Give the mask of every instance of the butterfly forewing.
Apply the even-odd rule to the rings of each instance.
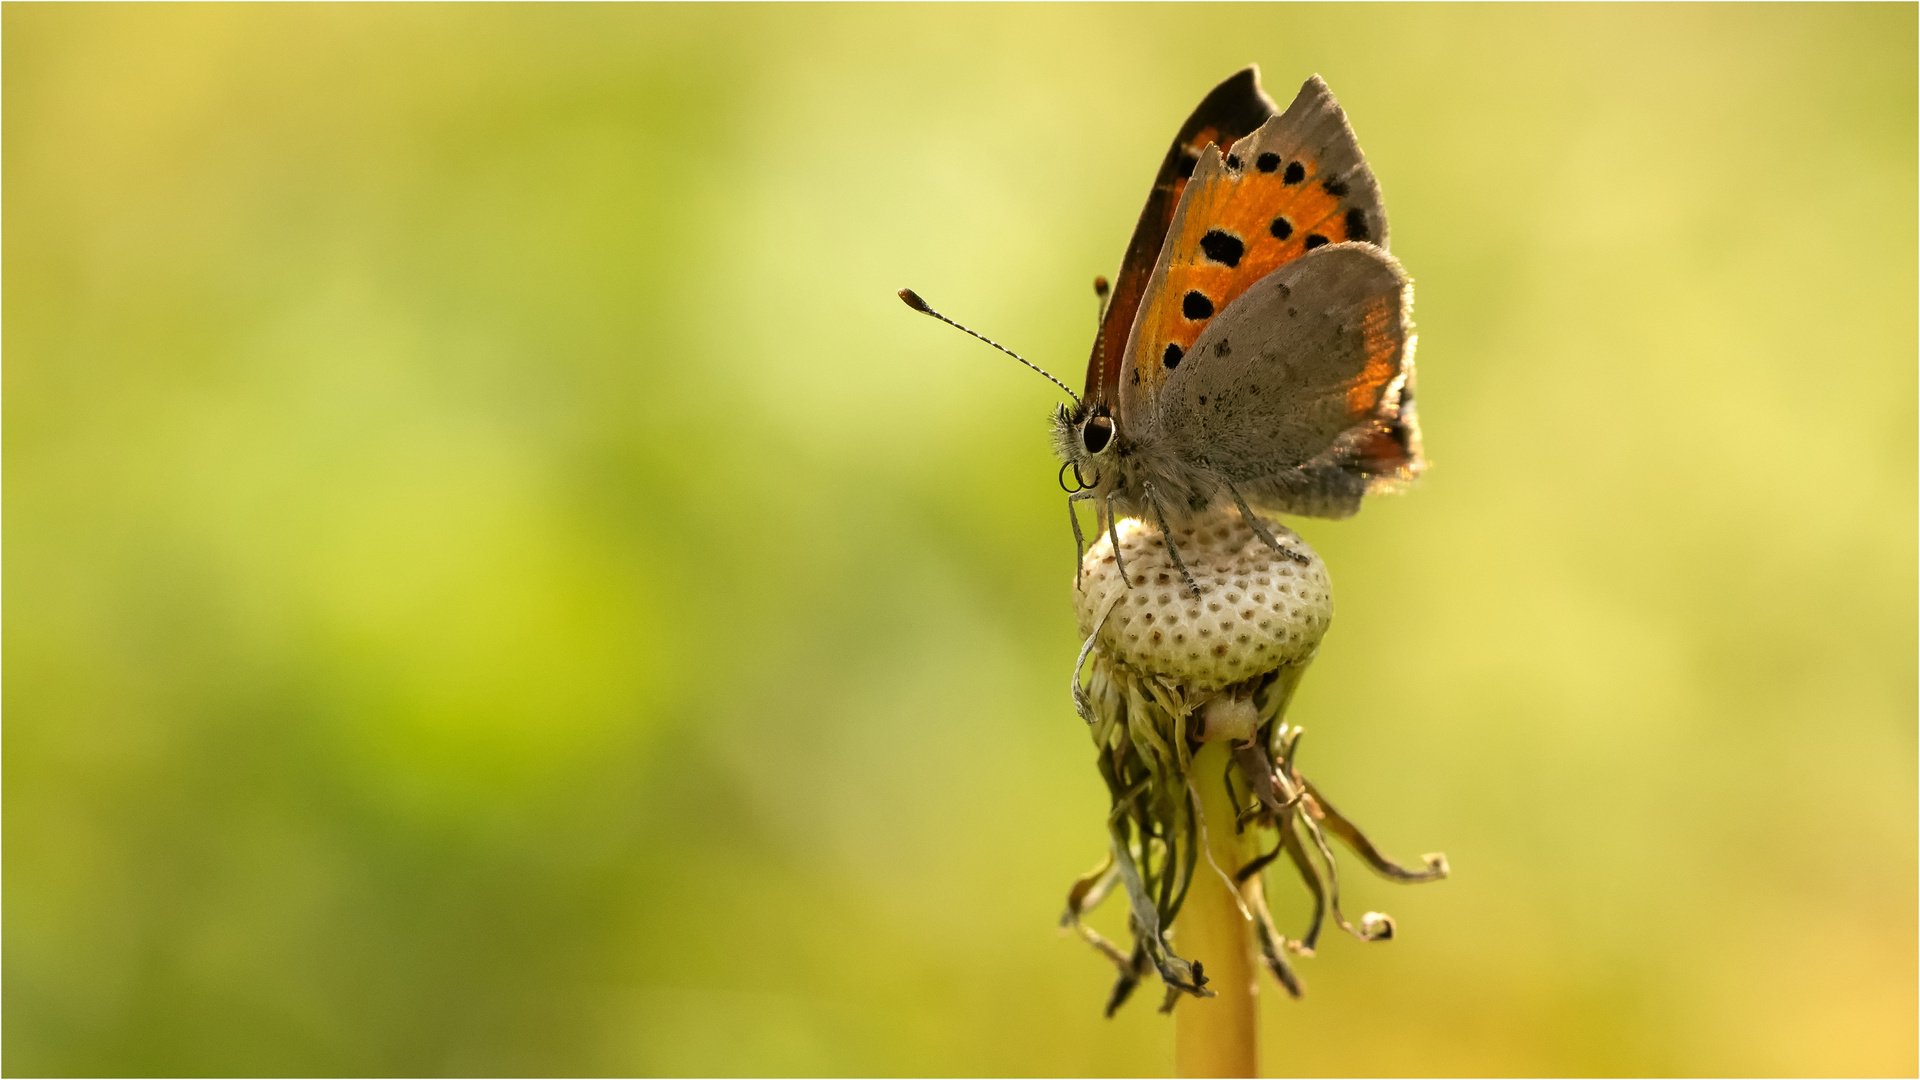
[[[1119,374],[1118,400],[1122,417],[1143,418],[1160,388],[1188,357],[1205,327],[1258,280],[1308,252],[1329,244],[1360,240],[1386,248],[1387,223],[1378,188],[1343,113],[1325,84],[1316,76],[1307,81],[1288,109],[1245,137],[1203,152],[1174,212],[1128,340]]]
[[[1208,94],[1183,125],[1166,154],[1130,242],[1089,359],[1085,397],[1093,402],[1115,403],[1126,342],[1182,195],[1206,145],[1228,145],[1259,128],[1278,112],[1276,105],[1260,88],[1258,66],[1250,66],[1229,77]]]

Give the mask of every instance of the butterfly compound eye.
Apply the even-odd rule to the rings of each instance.
[[[1089,454],[1099,454],[1110,444],[1112,435],[1112,422],[1108,417],[1093,417],[1082,427],[1081,436],[1083,445]]]

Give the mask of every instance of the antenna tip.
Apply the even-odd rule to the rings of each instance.
[[[903,288],[896,293],[904,303],[914,310],[926,314],[931,314],[931,309],[923,299],[911,289]]]
[[[1094,289],[1096,296],[1102,299],[1106,298],[1110,290],[1110,284],[1107,278],[1102,275],[1096,275],[1094,282]]]

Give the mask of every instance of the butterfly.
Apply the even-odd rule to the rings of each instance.
[[[1424,468],[1415,407],[1411,281],[1388,251],[1388,225],[1380,191],[1340,106],[1319,76],[1309,78],[1284,112],[1261,90],[1258,67],[1248,66],[1214,88],[1187,119],[1164,157],[1104,310],[1088,362],[1085,391],[1054,415],[1053,437],[1064,477],[1074,474],[1068,502],[1077,542],[1085,546],[1073,503],[1090,500],[1118,558],[1117,516],[1155,519],[1173,562],[1183,570],[1172,528],[1223,506],[1233,505],[1261,540],[1286,557],[1308,561],[1275,538],[1254,510],[1338,519],[1355,513],[1364,494],[1394,490]],[[909,305],[948,321],[904,289]]]

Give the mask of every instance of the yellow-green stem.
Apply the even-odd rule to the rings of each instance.
[[[1229,884],[1214,867],[1230,876],[1250,859],[1248,837],[1235,834],[1235,809],[1222,782],[1232,756],[1226,742],[1206,743],[1194,757],[1191,777],[1200,794],[1211,865],[1203,854],[1192,885],[1175,922],[1174,944],[1181,956],[1201,962],[1214,998],[1182,998],[1174,1010],[1176,1077],[1251,1077],[1257,1072],[1257,987],[1252,924],[1245,918]]]

